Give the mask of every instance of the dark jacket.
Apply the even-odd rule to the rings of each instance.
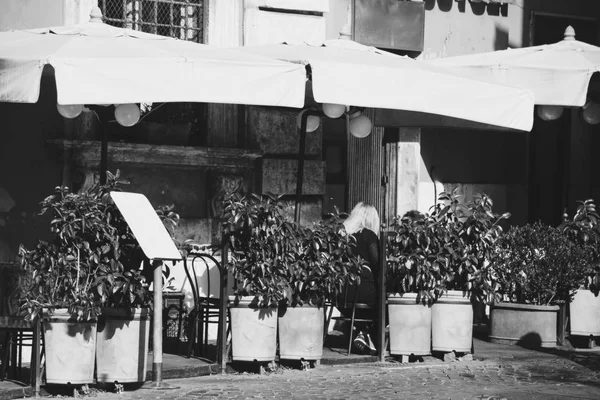
[[[369,268],[362,267],[361,281],[358,290],[357,302],[374,305],[376,301],[376,285],[379,268],[379,241],[377,235],[372,231],[366,228],[352,235],[356,238],[356,244],[353,248],[353,254],[360,256],[364,261],[364,265]],[[351,303],[356,289],[356,285],[352,285],[345,288],[338,296],[338,304]],[[340,309],[344,315],[344,311]]]
[[[366,260],[367,265],[371,270],[374,278],[376,279],[379,268],[379,241],[377,235],[371,230],[365,228],[353,235],[356,239],[356,245],[354,248],[355,254]]]

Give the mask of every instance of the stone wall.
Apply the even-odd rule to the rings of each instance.
[[[258,150],[264,154],[261,162],[260,183],[260,189],[262,193],[272,193],[280,195],[286,195],[290,203],[290,211],[293,215],[293,206],[297,180],[299,148],[299,131],[297,127],[297,119],[298,111],[284,112],[264,107],[247,107],[247,138],[248,146]],[[323,195],[325,191],[325,163],[322,159],[322,129],[320,126],[316,131],[307,133],[304,167],[304,178],[302,188],[301,223],[306,224],[321,219],[323,200]]]

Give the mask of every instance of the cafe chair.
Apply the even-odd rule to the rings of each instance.
[[[342,298],[335,298],[329,302],[329,310],[326,317],[324,337],[325,337],[331,320],[350,321],[350,329],[347,355],[351,355],[352,344],[354,337],[355,322],[369,322],[373,323],[376,319],[372,318],[356,318],[356,310],[370,310],[374,312],[375,308],[374,304],[361,303],[357,301],[360,288],[355,285],[346,285],[343,290],[343,294]],[[344,309],[351,309],[351,316],[347,317],[343,315],[332,317],[333,307]]]
[[[220,286],[222,267],[218,259],[219,255],[206,252],[190,252],[184,262],[184,266],[186,275],[191,287],[194,303],[188,322],[188,356],[197,356],[204,357],[206,348],[208,347],[208,340],[209,324],[218,324],[219,320]]]
[[[7,377],[10,379],[23,379],[23,370],[21,361],[23,346],[31,346],[30,378],[29,380],[36,396],[39,394],[42,371],[43,344],[39,320],[31,321],[26,320],[23,316],[0,316],[0,332],[4,334],[4,339],[0,353],[0,381],[4,381]]]

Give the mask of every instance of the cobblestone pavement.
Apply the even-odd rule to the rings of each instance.
[[[550,356],[527,360],[518,360],[458,361],[443,363],[418,363],[402,364],[394,362],[327,366],[323,365],[307,370],[283,368],[261,375],[254,373],[240,373],[164,381],[179,388],[172,390],[141,389],[127,390],[120,394],[105,392],[93,392],[89,394],[97,399],[124,400],[149,399],[491,399],[600,399],[600,354],[596,353],[568,358]]]

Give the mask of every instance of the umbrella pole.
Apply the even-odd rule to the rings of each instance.
[[[153,304],[154,308],[153,317],[153,353],[152,376],[152,382],[144,383],[141,388],[146,389],[158,389],[162,390],[179,388],[162,381],[163,358],[162,339],[162,334],[163,328],[162,323],[163,319],[162,314],[163,303],[162,292],[162,260],[155,259],[152,264],[154,268],[153,275],[154,298]]]
[[[299,224],[300,222],[301,201],[303,185],[305,153],[306,148],[307,120],[309,116],[317,116],[321,115],[317,111],[311,110],[306,110],[302,115],[301,119],[300,134],[299,155],[298,159],[297,180],[295,202],[295,222]]]
[[[104,186],[107,182],[107,173],[108,165],[107,167],[108,161],[107,159],[108,155],[108,143],[109,129],[107,121],[101,121],[102,129],[101,153],[100,156],[100,184]]]
[[[385,340],[386,332],[385,333],[386,325],[386,275],[385,271],[386,265],[386,251],[387,237],[388,233],[383,226],[380,232],[379,255],[379,270],[377,280],[378,284],[376,300],[378,302],[377,309],[377,322],[378,326],[377,333],[377,338],[375,338],[377,349],[377,353],[378,361],[383,362],[385,361],[386,351],[387,348]]]

